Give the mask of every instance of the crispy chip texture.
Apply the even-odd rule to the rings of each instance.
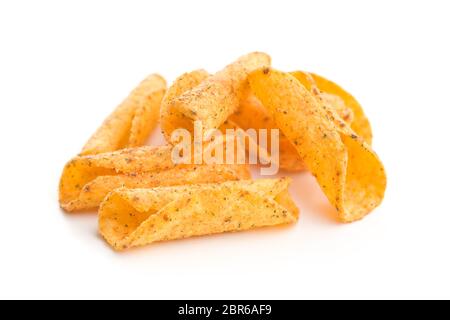
[[[174,99],[197,86],[210,76],[205,70],[199,69],[182,75],[176,79],[172,85],[169,88],[161,104],[161,126],[162,132],[167,141],[171,142],[171,134],[175,129],[184,128],[192,131],[192,121],[176,109]]]
[[[160,105],[166,90],[166,83],[163,77],[156,74],[152,74],[142,81],[105,121],[101,126],[89,140],[82,150],[81,155],[88,155],[114,151],[126,148],[138,147],[143,145],[158,122]]]
[[[343,222],[352,222],[363,218],[382,202],[386,187],[386,175],[383,165],[371,146],[372,134],[371,126],[361,106],[353,96],[335,83],[317,74],[300,71],[287,73],[272,69],[270,56],[261,52],[252,52],[239,58],[220,71],[212,75],[201,69],[181,74],[168,89],[163,77],[153,74],[144,79],[106,119],[85,145],[80,154],[67,163],[62,173],[59,188],[59,201],[62,208],[69,212],[98,209],[99,232],[116,251],[157,242],[292,223],[298,220],[299,212],[288,191],[290,178],[251,180],[249,164],[259,165],[262,175],[275,175],[279,168],[290,171],[308,170],[313,174],[329,201],[337,211],[337,218]],[[159,124],[163,135],[169,144],[165,146],[143,146],[151,133]]]
[[[320,103],[325,104],[329,109],[334,109],[345,122],[349,124],[356,133],[360,133],[367,143],[371,144],[372,137],[370,125],[359,103],[348,93],[334,83],[318,75],[301,71],[297,71],[290,73],[298,80],[318,99]],[[238,110],[229,118],[235,123],[245,130],[251,128],[268,130],[277,128],[277,127],[272,117],[257,98],[252,95],[250,91],[241,101]],[[306,166],[295,148],[282,132],[280,135],[280,168],[289,171],[301,171],[306,169]],[[270,150],[271,142],[269,138],[268,145],[268,150]]]
[[[187,129],[191,132],[193,132],[192,121],[183,114],[174,108],[174,99],[186,92],[197,86],[210,76],[205,70],[199,69],[182,75],[175,80],[173,84],[169,87],[161,105],[161,125],[162,131],[167,141],[171,142],[171,133],[175,130],[181,128]],[[226,120],[219,128],[225,136],[227,129],[242,129],[237,124],[230,120]],[[255,148],[257,148],[259,154],[267,161],[268,157],[267,152],[263,150],[256,144]],[[257,143],[244,133],[246,141],[246,146],[253,145]],[[203,146],[205,151],[208,147],[208,142]],[[230,139],[231,137],[224,138],[223,142],[224,146],[226,139]],[[237,162],[237,155],[234,155],[235,162]],[[244,164],[243,167],[249,169]]]
[[[171,156],[172,148],[168,146],[156,147],[147,147],[127,149],[108,153],[103,153],[94,155],[78,156],[67,163],[64,169],[60,180],[59,195],[61,206],[67,210],[71,210],[70,203],[78,198],[82,190],[88,183],[101,176],[110,176],[118,174],[130,174],[142,172],[152,172],[169,169],[175,166],[172,162]]]
[[[288,193],[287,188],[290,182],[288,179],[262,179],[255,181],[246,181],[226,182],[218,184],[206,184],[146,189],[118,189],[109,194],[100,207],[99,216],[99,232],[114,249],[121,250],[136,246],[141,246],[155,242],[227,232],[238,231],[261,227],[292,223],[298,219],[298,211]]]
[[[245,98],[241,99],[240,107],[229,119],[245,130],[252,128],[257,129],[264,129],[268,130],[275,129],[279,129],[276,124],[270,113],[253,94],[249,91]],[[280,157],[279,162],[280,168],[289,171],[302,171],[307,168],[294,146],[284,134],[280,131],[279,146]],[[338,96],[331,94],[321,92],[315,97],[322,103],[333,109],[349,124],[353,121],[353,112],[351,108],[347,107],[342,99]],[[314,80],[309,74],[301,72],[296,72],[292,74],[308,84],[308,89],[313,92],[316,87]],[[268,151],[271,147],[271,140],[269,135],[268,144]]]
[[[335,83],[323,77],[313,73],[308,73],[300,71],[290,73],[309,90],[316,94],[317,97],[329,107],[334,108],[336,111],[345,122],[349,123],[352,130],[362,138],[371,146],[372,140],[372,132],[370,123],[358,101],[349,93]],[[313,90],[317,88],[317,92]]]
[[[230,180],[249,179],[250,175],[247,166],[239,165],[182,165],[174,166],[168,156],[171,149],[166,147],[144,147],[133,150],[132,149],[121,152],[101,154],[93,156],[79,156],[72,160],[64,169],[60,184],[60,204],[68,212],[97,208],[106,195],[115,189],[123,187],[132,188],[150,188],[160,186],[167,186],[204,183],[216,183]]]
[[[340,117],[336,111],[320,103],[293,75],[267,68],[253,72],[249,77],[250,86],[255,94],[272,115],[276,124],[293,144],[307,167],[316,178],[325,194],[338,211],[338,216],[341,221],[348,222],[354,221],[362,218],[380,204],[383,198],[386,186],[386,177],[383,165],[371,147],[348,126]]]
[[[247,75],[252,71],[259,68],[269,66],[271,62],[270,58],[267,54],[259,52],[253,52],[240,58],[217,73],[209,77],[196,86],[173,99],[172,108],[183,114],[192,121],[202,121],[203,128],[205,132],[210,129],[217,129],[226,121],[229,116],[237,110],[242,95],[246,88],[246,83]]]
[[[276,159],[272,158],[266,148],[262,148],[258,143],[257,138],[250,135],[242,128],[229,119],[225,121],[223,125],[219,129],[223,135],[223,139],[218,139],[206,145],[205,152],[206,153],[209,147],[217,142],[223,144],[225,157],[228,151],[230,159],[234,159],[234,163],[240,163],[242,162],[247,163],[252,153],[257,159],[256,163],[266,165],[272,162],[276,163]],[[227,149],[227,141],[229,141],[234,139],[233,144],[234,148],[230,150]],[[238,144],[239,145],[243,146],[243,152],[239,154]],[[230,129],[235,132],[231,135],[226,132]]]
[[[267,150],[271,150],[272,142],[270,132],[271,129],[279,129],[275,123],[271,115],[255,96],[249,92],[241,101],[238,111],[231,116],[229,120],[235,123],[244,130],[253,129],[259,130],[264,129],[268,130]],[[280,168],[289,171],[300,171],[306,169],[296,150],[292,144],[281,131],[280,133],[279,140],[279,151],[280,155],[279,164]]]

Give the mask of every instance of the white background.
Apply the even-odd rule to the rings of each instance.
[[[238,1],[164,1],[0,1],[0,124],[1,135],[0,180],[0,298],[410,298],[450,298],[450,232],[449,185],[450,58],[449,38],[450,22],[448,1]],[[58,179],[65,162],[75,155],[104,118],[143,77],[152,72],[160,72],[170,81],[183,72],[202,67],[214,72],[241,55],[254,50],[266,51],[272,56],[275,67],[284,70],[302,69],[319,73],[341,84],[360,100],[374,127],[374,147],[386,165],[389,181],[385,200],[382,206],[361,222],[348,225],[337,224],[330,216],[330,208],[314,180],[307,174],[296,175],[291,191],[301,209],[301,219],[295,226],[161,243],[119,254],[112,251],[97,234],[95,214],[67,215],[59,209],[57,198]]]

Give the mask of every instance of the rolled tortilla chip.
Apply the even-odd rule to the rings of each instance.
[[[380,204],[384,196],[386,185],[386,177],[383,165],[371,147],[344,122],[334,110],[320,104],[314,96],[292,75],[266,68],[253,72],[249,77],[250,85],[254,93],[273,116],[276,124],[294,145],[307,167],[316,178],[327,197],[337,210],[339,219],[344,222],[351,222],[362,218]]]
[[[174,130],[181,128],[185,128],[192,132],[193,130],[192,125],[192,121],[174,107],[174,99],[197,86],[210,76],[205,70],[199,69],[184,74],[177,78],[169,88],[161,104],[161,129],[163,134],[169,143],[171,140],[171,135]]]
[[[113,152],[94,155],[78,156],[67,163],[64,169],[60,180],[59,193],[60,205],[67,210],[72,210],[72,201],[77,200],[84,187],[95,179],[101,176],[111,176],[119,174],[130,174],[166,170],[174,167],[171,156],[172,150],[171,146],[151,147],[147,146],[145,147],[126,149]]]
[[[253,94],[249,91],[246,97],[242,99],[238,111],[228,118],[245,130],[250,128],[271,130],[272,129],[279,129],[269,112]],[[293,145],[282,132],[280,132],[279,143],[279,148],[280,158],[279,160],[280,168],[289,171],[301,171],[306,170],[306,166]],[[329,94],[322,93],[317,98],[334,110],[348,123],[352,123],[353,115],[352,109],[348,108],[340,97]],[[314,80],[306,74],[297,72],[296,75],[305,75],[304,81],[311,81],[310,86],[312,91],[314,87]],[[268,144],[268,150],[271,150],[271,140],[269,135]]]
[[[234,152],[233,160],[234,158],[236,163],[238,159],[238,150],[237,146],[240,142],[244,143],[245,151],[245,157],[249,160],[251,150],[257,158],[258,162],[252,164],[262,164],[266,165],[277,160],[272,158],[270,154],[266,148],[262,148],[258,143],[257,139],[249,135],[244,129],[239,126],[233,121],[229,119],[225,121],[223,125],[219,128],[223,135],[224,153],[229,152]],[[226,145],[227,139],[234,139],[234,145],[236,147],[232,150],[227,150]],[[235,134],[230,137],[226,132],[230,129],[234,130]],[[239,141],[239,134],[242,138],[242,141]],[[244,163],[248,163],[248,161]]]
[[[174,168],[162,171],[138,173],[99,176],[84,185],[81,190],[77,198],[62,204],[63,208],[69,212],[93,209],[97,209],[108,193],[118,188],[150,188],[162,186],[169,186],[184,185],[204,183],[216,183],[244,179],[250,179],[250,174],[248,170],[244,170],[245,166],[221,165],[188,165],[186,166],[178,166]]]
[[[239,231],[260,227],[292,223],[298,219],[298,210],[289,195],[287,189],[290,182],[288,179],[261,179],[254,181],[246,181],[226,182],[219,184],[210,184],[155,188],[151,189],[118,189],[109,194],[102,204],[99,211],[99,232],[114,249],[123,250],[131,247],[147,245],[154,242],[178,239],[226,232]]]
[[[192,121],[183,114],[174,108],[174,99],[186,92],[197,86],[210,76],[205,70],[199,69],[184,74],[177,78],[169,88],[161,104],[161,125],[162,131],[167,141],[171,142],[171,133],[175,130],[181,128],[186,129],[193,133]],[[231,121],[226,120],[219,128],[225,135],[227,129],[241,129],[236,124]],[[269,157],[267,154],[266,150],[263,150],[256,144],[258,151],[262,158],[264,158],[267,163]],[[256,143],[249,136],[245,135],[247,145]],[[243,165],[243,170],[248,170],[247,166]],[[205,151],[207,147],[207,142],[203,147]],[[233,159],[237,159],[236,155]],[[222,141],[225,143],[226,139]]]
[[[250,179],[249,167],[245,165],[215,165],[211,166],[201,165],[175,165],[172,161],[172,146],[164,146],[152,147],[148,146],[138,148],[126,149],[110,153],[75,157],[64,168],[60,182],[59,194],[61,207],[69,212],[96,208],[107,194],[116,188],[123,187],[135,188],[140,187],[146,187],[167,186],[185,184],[220,182],[229,180]]]
[[[372,144],[372,131],[370,123],[364,112],[362,107],[356,99],[349,93],[335,83],[319,75],[300,71],[290,73],[310,91],[314,91],[314,87],[318,89],[318,93],[316,93],[328,107],[334,107],[342,119],[346,122],[350,124],[350,128],[370,145]],[[348,114],[349,119],[345,116]],[[347,111],[351,109],[351,113]]]
[[[115,151],[122,149],[142,146],[148,138],[152,130],[156,127],[159,117],[159,113],[160,105],[166,90],[166,83],[163,77],[156,74],[152,74],[140,83],[104,122],[101,126],[89,140],[82,150],[81,155],[89,155]]]
[[[264,129],[268,130],[268,133],[272,129],[279,129],[276,125],[271,115],[255,96],[249,92],[246,97],[241,100],[240,106],[237,112],[230,116],[229,120],[235,123],[244,130],[253,129],[257,130]],[[279,164],[280,168],[289,171],[301,171],[305,169],[305,167],[296,150],[292,144],[282,132],[280,132],[279,141]],[[267,150],[271,150],[271,135],[269,134],[267,144]]]
[[[190,90],[173,99],[173,104],[172,108],[183,114],[192,121],[201,121],[205,134],[210,129],[217,129],[224,123],[227,118],[237,110],[242,94],[245,90],[247,84],[246,80],[249,73],[254,70],[263,67],[269,66],[271,61],[267,54],[258,52],[254,52],[240,58],[235,62],[229,65],[219,72],[209,77],[203,81],[197,86]]]

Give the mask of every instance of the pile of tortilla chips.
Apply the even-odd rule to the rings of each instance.
[[[61,207],[70,213],[99,209],[99,232],[114,249],[121,250],[154,242],[218,233],[238,231],[261,227],[293,223],[298,220],[299,211],[288,193],[290,180],[286,178],[252,179],[247,165],[239,164],[214,165],[198,164],[174,164],[171,157],[174,146],[170,142],[171,134],[177,129],[182,128],[193,131],[195,121],[201,121],[204,130],[233,128],[250,129],[280,129],[280,168],[290,171],[308,171],[313,174],[329,201],[336,209],[338,219],[344,223],[362,219],[382,202],[386,186],[386,176],[382,163],[371,147],[372,137],[371,127],[360,105],[355,98],[336,84],[316,74],[299,71],[283,72],[271,68],[271,57],[264,53],[256,52],[243,56],[217,73],[211,74],[201,69],[180,75],[168,89],[164,79],[154,73],[141,82],[104,122],[83,148],[80,154],[66,164],[60,182],[59,197]],[[145,146],[146,140],[159,123],[167,142],[165,146]],[[268,140],[267,146],[259,146],[267,154],[272,141]]]

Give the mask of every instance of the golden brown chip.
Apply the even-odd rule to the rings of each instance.
[[[247,133],[244,129],[239,126],[233,121],[229,119],[225,121],[223,125],[219,128],[223,135],[222,144],[223,142],[224,153],[226,156],[226,152],[231,152],[235,154],[231,157],[234,159],[235,163],[239,163],[238,161],[239,157],[238,144],[243,143],[245,149],[244,152],[242,159],[248,159],[245,163],[249,164],[249,159],[252,153],[257,158],[255,163],[250,164],[262,164],[267,165],[273,162],[275,165],[277,160],[278,159],[272,158],[267,148],[262,148],[258,143],[257,137],[253,137]],[[227,149],[227,139],[234,139],[234,147],[231,151]],[[226,133],[229,129],[233,130],[234,134],[230,136]],[[206,144],[206,149],[208,146]]]
[[[161,123],[162,131],[167,141],[171,142],[171,138],[170,134],[176,129],[183,128],[193,132],[192,121],[183,114],[174,108],[174,99],[186,92],[197,86],[210,76],[206,71],[200,69],[184,74],[177,78],[168,90],[161,105]],[[242,129],[230,120],[226,120],[223,125],[221,125],[219,129],[225,134],[227,129]],[[262,158],[267,162],[268,156],[266,150],[263,150],[256,144],[257,149]],[[251,144],[255,144],[255,142],[249,136],[244,134],[247,148]],[[203,146],[204,151],[208,146],[207,142]],[[223,138],[223,144],[225,145],[225,139],[229,139],[231,137]],[[243,165],[243,170],[248,170],[247,166]],[[226,149],[223,156],[226,156]],[[236,154],[233,159],[237,159]]]
[[[279,129],[276,125],[271,115],[256,97],[249,91],[245,98],[241,100],[240,106],[237,112],[230,116],[229,120],[235,123],[244,130],[253,129],[259,130],[264,129],[268,130],[268,133],[272,129]],[[279,165],[281,169],[292,171],[300,171],[305,169],[305,166],[293,145],[282,132],[280,132],[279,141]],[[271,150],[272,145],[271,136],[269,133],[267,142],[267,150]]]
[[[187,129],[191,132],[193,132],[192,121],[183,114],[173,108],[175,98],[195,87],[210,76],[206,71],[200,69],[182,75],[175,80],[171,87],[169,87],[161,105],[161,124],[163,133],[166,139],[171,142],[170,133],[179,128],[183,128]],[[225,121],[223,125],[219,128],[225,136],[227,129],[240,129],[236,124],[231,121]],[[256,145],[256,146],[263,158],[268,159],[267,153]],[[246,146],[255,142],[248,136],[244,134],[247,144]],[[203,144],[203,150],[207,150],[208,147],[212,147],[213,143],[207,142]],[[226,139],[230,138],[223,136],[222,143],[225,149]],[[248,171],[248,166],[242,164],[242,170]],[[225,150],[223,154],[225,159],[227,150]],[[214,144],[220,143],[216,140]],[[236,154],[233,159],[237,159]]]
[[[80,156],[76,157],[66,164],[61,177],[59,191],[60,204],[64,208],[71,210],[70,203],[78,198],[80,193],[87,184],[100,176],[110,176],[118,174],[129,174],[147,172],[152,172],[169,169],[175,166],[172,162],[171,153],[173,149],[169,146],[164,146],[160,147],[145,147],[126,149],[109,153],[104,153],[93,155]]]
[[[250,128],[259,129],[276,129],[277,127],[272,117],[257,98],[249,92],[245,96],[241,101],[239,109],[228,118],[245,130]],[[295,148],[282,132],[280,132],[279,144],[280,160],[280,168],[289,171],[304,171],[306,167]],[[346,123],[351,124],[353,120],[353,113],[352,109],[346,106],[343,99],[336,95],[321,91],[315,96],[322,103],[335,110]],[[298,79],[306,83],[310,92],[315,92],[316,86],[314,79],[308,73],[300,72],[291,73]],[[268,150],[270,150],[271,144],[271,140],[269,135],[268,144]]]
[[[89,140],[82,150],[81,155],[95,154],[114,151],[122,149],[141,146],[144,144],[152,130],[156,127],[159,116],[160,105],[166,89],[166,82],[160,75],[152,74],[140,83],[104,122],[101,126]]]
[[[337,209],[340,220],[346,222],[354,221],[362,218],[380,204],[383,198],[386,186],[386,177],[383,165],[371,147],[340,119],[339,115],[332,109],[322,106],[312,94],[292,75],[266,68],[253,72],[249,77],[250,85],[254,93],[272,115],[276,124],[294,145],[307,167],[315,176],[329,200]]]
[[[247,75],[253,70],[270,65],[270,58],[266,53],[254,52],[240,58],[235,62],[229,65],[221,71],[209,77],[196,86],[173,99],[171,108],[187,116],[191,121],[201,121],[205,133],[208,129],[216,129],[220,127],[231,114],[237,110],[243,92],[245,91]],[[165,132],[166,135],[170,135],[170,132]]]
[[[65,210],[69,212],[92,209],[96,209],[104,199],[108,193],[118,188],[150,188],[162,186],[166,186],[185,185],[203,183],[218,183],[228,181],[243,179],[250,179],[249,171],[245,170],[243,166],[213,165],[191,165],[187,166],[178,166],[174,168],[162,171],[112,175],[98,176],[84,185],[79,193],[78,197],[62,205]]]
[[[161,104],[161,126],[162,132],[168,142],[171,142],[171,134],[175,129],[184,128],[192,132],[192,121],[183,114],[174,108],[174,99],[197,86],[210,76],[205,70],[200,69],[184,74],[177,78],[167,91]]]
[[[175,165],[172,161],[172,146],[150,147],[142,147],[101,154],[76,157],[65,166],[60,181],[60,204],[67,211],[90,209],[97,207],[108,193],[118,187],[149,187],[199,183],[219,182],[238,179],[250,179],[250,174],[247,165],[215,165],[211,166],[201,165]]]
[[[260,227],[291,223],[296,221],[298,217],[298,210],[286,191],[290,181],[286,179],[261,179],[256,181],[240,181],[211,184],[155,188],[151,189],[118,189],[109,194],[100,207],[99,216],[99,230],[101,234],[112,247],[117,250],[123,250],[131,247],[149,244],[154,242],[227,232],[240,231]]]
[[[290,73],[298,80],[309,90],[312,91],[316,88],[318,89],[318,93],[316,93],[327,106],[335,109],[342,119],[349,124],[352,130],[366,141],[370,146],[372,142],[372,132],[370,123],[358,101],[349,93],[335,83],[323,77],[313,73],[308,73],[300,71]]]

